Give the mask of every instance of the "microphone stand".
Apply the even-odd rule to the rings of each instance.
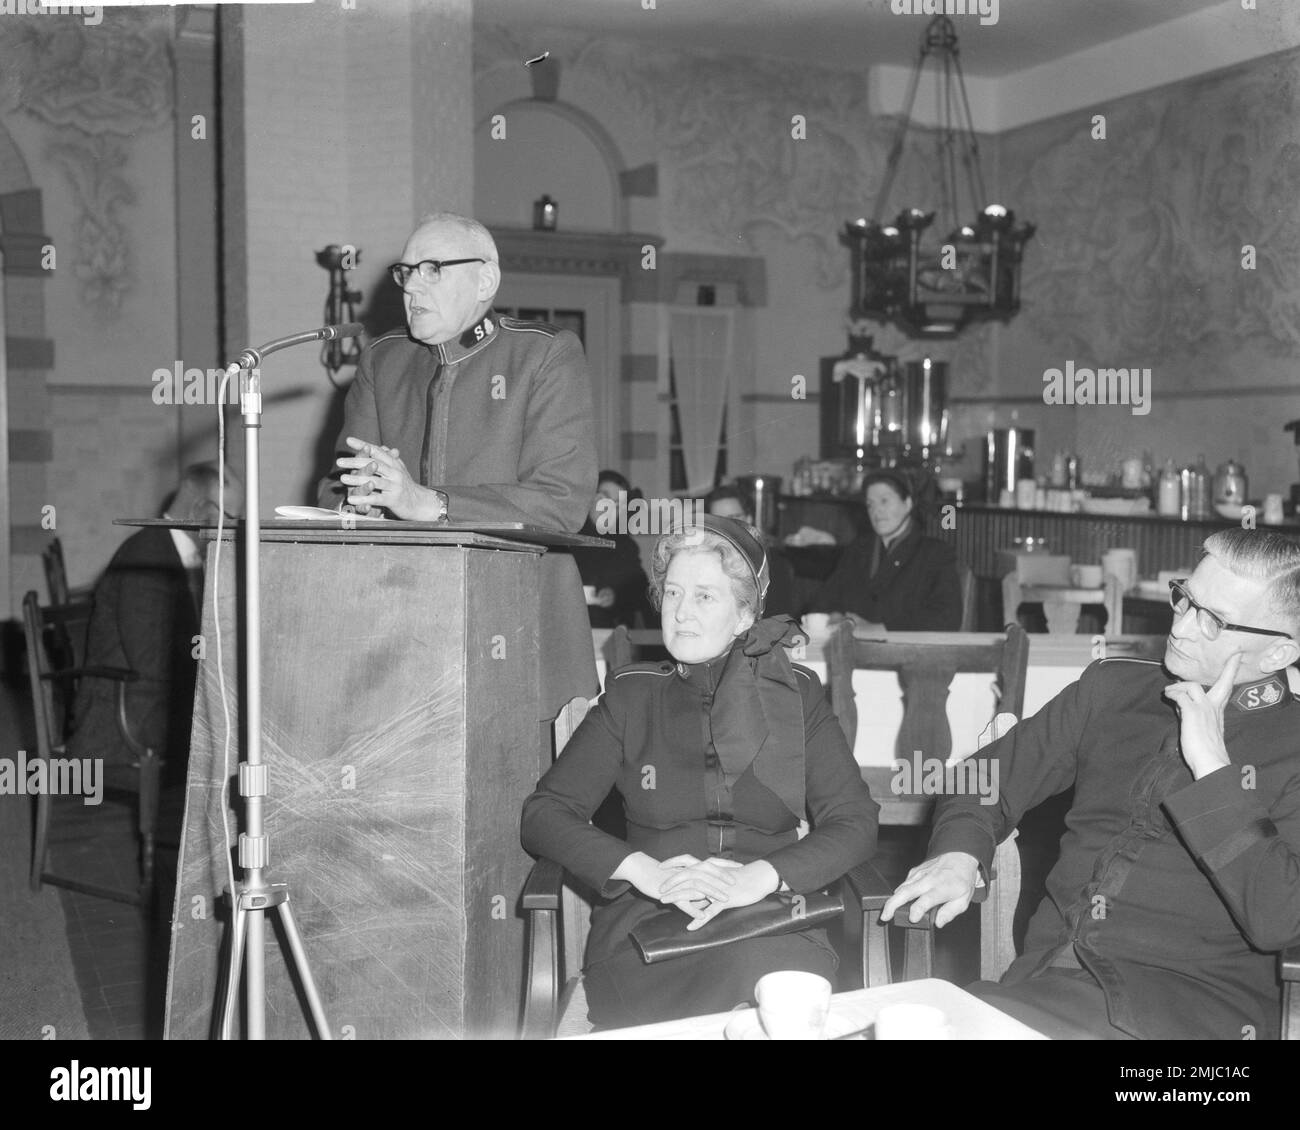
[[[240,372],[240,407],[245,435],[244,479],[246,496],[244,525],[245,607],[243,622],[247,669],[244,715],[247,736],[246,759],[239,764],[239,792],[245,803],[246,830],[238,837],[238,863],[245,876],[231,893],[232,917],[231,949],[218,1023],[219,1039],[230,1040],[242,966],[247,965],[246,1000],[247,1039],[265,1040],[265,910],[277,909],[287,939],[291,963],[299,978],[319,1039],[333,1039],[322,1003],[309,968],[302,938],[291,910],[287,883],[268,883],[264,871],[269,865],[269,838],[264,829],[263,807],[268,791],[268,773],[262,758],[260,555],[260,437],[262,408],[260,363],[266,354],[300,343],[358,335],[363,327],[354,323],[293,335],[244,352],[230,368]]]

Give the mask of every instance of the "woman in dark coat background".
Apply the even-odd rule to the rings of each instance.
[[[862,535],[845,548],[836,567],[806,611],[840,614],[861,623],[882,625],[893,631],[955,631],[960,628],[963,610],[955,554],[946,543],[921,533],[912,487],[903,475],[892,471],[874,471],[863,482],[872,533]]]
[[[752,905],[781,889],[807,895],[831,883],[875,852],[878,813],[814,673],[791,664],[785,651],[799,636],[788,617],[760,620],[768,566],[758,532],[732,519],[705,516],[696,527],[660,538],[652,565],[652,595],[661,608],[665,645],[676,662],[626,666],[607,681],[607,690],[523,807],[522,840],[528,851],[555,860],[604,898],[593,910],[584,977],[590,1020],[599,1027],[617,1027],[729,1010],[752,997],[755,981],[772,970],[805,970],[833,979],[837,959],[823,929],[747,939],[647,966],[628,935],[639,922],[670,904],[683,911],[682,925],[692,930],[730,909]],[[609,836],[588,821],[612,787],[621,794],[627,825],[626,839]],[[812,830],[800,839],[799,824],[806,817]]]

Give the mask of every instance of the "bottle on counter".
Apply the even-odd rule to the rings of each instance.
[[[1062,489],[1067,488],[1066,454],[1058,449],[1054,454],[1052,464],[1050,478],[1050,484],[1052,488]]]
[[[1180,509],[1180,517],[1184,520],[1199,520],[1209,517],[1212,512],[1210,508],[1210,474],[1203,455],[1198,456],[1197,462],[1184,467],[1181,474],[1182,499]]]
[[[1156,505],[1157,512],[1160,516],[1173,517],[1181,517],[1182,487],[1180,474],[1174,460],[1170,457],[1158,477]]]

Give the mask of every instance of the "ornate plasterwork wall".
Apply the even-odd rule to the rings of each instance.
[[[132,237],[126,226],[122,210],[137,198],[128,170],[132,141],[143,131],[168,128],[172,113],[171,15],[167,10],[117,9],[96,26],[75,17],[0,20],[0,58],[3,62],[2,110],[28,115],[46,127],[43,157],[62,171],[76,203],[72,262],[82,303],[103,319],[117,312],[135,285]]]

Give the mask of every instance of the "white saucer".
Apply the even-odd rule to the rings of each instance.
[[[724,1031],[724,1037],[728,1040],[767,1040],[768,1036],[762,1027],[758,1011],[754,1009],[746,1009],[735,1014],[728,1022]],[[830,1039],[846,1035],[865,1025],[852,1018],[832,1015],[828,1019],[823,1039]]]

